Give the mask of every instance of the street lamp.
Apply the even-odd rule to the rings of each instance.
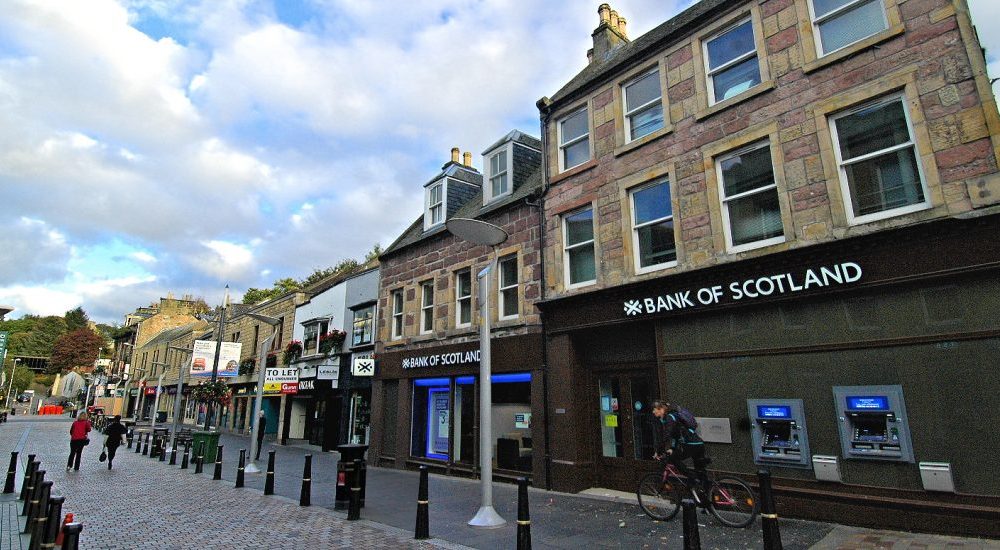
[[[12,386],[14,381],[14,377],[18,363],[22,360],[19,358],[14,358],[12,369],[10,376],[11,378],[7,393],[6,402],[6,408],[10,409],[10,395],[12,390]]]
[[[184,373],[186,369],[181,366],[179,368],[176,392],[175,396],[171,443],[169,448],[175,449],[176,445],[180,421]],[[177,352],[189,354],[193,353],[192,349],[176,346],[168,345],[168,352],[171,350]]]
[[[152,415],[151,416],[151,429],[155,429],[156,420],[156,416],[158,412],[158,402],[159,402],[163,378],[166,373],[166,369],[169,365],[169,363],[153,361],[152,366],[162,366],[163,370],[158,377]]]
[[[123,401],[120,413],[122,413],[122,417],[127,417],[127,405],[129,386],[132,378],[129,374],[124,372],[124,367],[123,365],[122,375],[125,380],[122,392],[122,399]],[[134,349],[134,344],[123,342],[121,344],[122,348],[120,357],[124,358],[125,352],[123,347],[127,346]],[[129,360],[131,360],[131,351],[129,354]]]
[[[225,285],[225,296],[220,312],[216,334],[216,342],[211,379],[212,384],[217,382],[222,343],[224,336],[226,311],[229,305],[229,285]],[[215,406],[210,402],[208,402],[206,412],[204,430],[210,430]]]
[[[471,527],[486,528],[499,528],[507,522],[494,510],[492,495],[492,424],[491,351],[490,340],[491,336],[489,302],[489,282],[491,274],[496,271],[497,259],[496,247],[507,240],[508,235],[505,230],[495,225],[478,220],[465,218],[453,218],[446,223],[448,231],[457,237],[477,245],[492,247],[493,252],[490,264],[477,274],[479,285],[480,341],[480,411],[479,418],[481,487],[482,499],[481,506],[476,514],[468,523]]]
[[[253,427],[251,435],[251,445],[249,463],[244,467],[244,472],[251,473],[259,473],[260,469],[255,464],[258,448],[258,437],[260,428],[259,414],[262,409],[262,402],[265,379],[266,361],[265,351],[269,348],[277,333],[276,327],[282,323],[280,319],[256,313],[247,313],[246,315],[271,326],[272,332],[260,345],[258,352],[258,376],[256,393],[252,413]]]

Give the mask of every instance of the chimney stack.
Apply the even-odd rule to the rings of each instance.
[[[455,163],[459,163],[460,159],[459,157],[460,155],[460,149],[457,147],[453,147],[451,150],[451,162]]]
[[[472,157],[471,152],[466,151],[463,155],[463,164],[468,167],[472,168]]]
[[[618,28],[620,33],[623,37],[627,39],[627,35],[626,26],[627,22],[625,17],[619,16],[619,26]]]
[[[598,26],[592,34],[594,47],[592,56],[588,51],[588,61],[593,62],[603,62],[610,58],[615,50],[629,42],[625,30],[626,22],[625,18],[619,15],[617,11],[611,9],[610,4],[604,3],[598,9],[600,21]]]

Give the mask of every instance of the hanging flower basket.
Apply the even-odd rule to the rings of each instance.
[[[220,380],[214,382],[208,382],[194,387],[191,392],[191,397],[197,401],[207,403],[216,403],[226,407],[230,404],[231,396],[231,392],[227,384]]]
[[[240,362],[239,366],[238,375],[242,376],[247,375],[251,375],[254,373],[256,360],[252,358],[247,358]]]
[[[302,342],[297,340],[292,340],[286,347],[283,354],[283,363],[287,365],[301,357],[303,349]]]
[[[320,336],[319,341],[319,352],[326,354],[335,350],[339,352],[342,348],[344,342],[346,338],[346,332],[335,329]]]

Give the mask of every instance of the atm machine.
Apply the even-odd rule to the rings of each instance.
[[[904,401],[902,387],[898,385],[879,386],[841,386],[833,388],[842,448],[844,458],[907,462],[914,462],[913,452]]]
[[[748,413],[751,420],[751,432],[755,463],[763,465],[810,468],[810,454],[802,399],[749,399],[748,404]]]

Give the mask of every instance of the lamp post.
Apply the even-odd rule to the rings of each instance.
[[[163,370],[158,377],[154,402],[153,411],[151,417],[151,429],[155,429],[156,417],[158,410],[158,404],[159,402],[163,378],[166,373],[166,368],[170,365],[167,363],[154,361],[151,365],[158,366],[162,366]]]
[[[225,285],[225,297],[220,312],[216,334],[216,343],[212,370],[211,381],[213,384],[217,381],[222,342],[224,337],[226,311],[229,304],[229,285]],[[214,405],[211,403],[206,403],[206,413],[204,429],[209,431],[213,419]]]
[[[174,406],[171,443],[170,448],[175,450],[178,433],[180,423],[181,407],[184,373],[185,369],[181,366],[179,366],[177,383]],[[176,352],[189,354],[194,353],[192,349],[168,345],[168,353],[171,349]]]
[[[131,382],[131,378],[130,373],[124,372],[124,365],[122,371],[122,376],[125,380],[122,392],[122,403],[121,412],[123,417],[127,417],[127,405],[129,386]],[[124,349],[124,345],[134,349],[134,344],[124,342],[121,344],[123,347],[120,357],[124,357],[125,354]],[[128,356],[131,360],[131,351]]]
[[[17,367],[18,363],[20,362],[20,358],[14,358],[12,369],[10,375],[10,382],[8,388],[5,408],[10,408],[10,395],[12,390],[12,386],[14,381],[14,377]]]
[[[479,418],[481,487],[482,497],[481,506],[475,515],[468,523],[471,527],[486,528],[499,528],[507,522],[494,510],[492,495],[492,471],[493,467],[492,428],[491,348],[490,343],[491,336],[489,303],[491,274],[496,271],[497,257],[496,247],[507,240],[508,235],[505,230],[495,225],[478,220],[465,218],[453,218],[447,222],[447,230],[457,237],[477,245],[492,247],[493,251],[490,264],[477,274],[479,286],[480,344],[480,409]]]
[[[260,425],[259,414],[262,409],[262,402],[265,379],[266,361],[265,351],[269,348],[277,333],[276,327],[281,323],[280,319],[256,313],[247,313],[246,315],[271,326],[272,332],[260,345],[258,352],[258,378],[254,406],[251,412],[251,417],[253,421],[253,427],[251,435],[251,446],[248,464],[244,468],[245,473],[259,473],[260,470],[255,463],[259,438]]]

